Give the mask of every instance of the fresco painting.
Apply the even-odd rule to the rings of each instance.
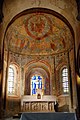
[[[49,18],[43,14],[39,14],[41,13],[37,14],[39,13],[35,14],[34,14],[27,19],[25,27],[26,29],[26,31],[29,35],[30,36],[35,39],[40,40],[47,36],[48,33],[51,27],[50,20],[50,18]]]
[[[8,44],[9,48],[15,52],[16,51],[21,54],[25,53],[27,55],[31,54],[32,55],[45,55],[52,54],[64,51],[65,49],[68,50],[73,43],[73,40],[71,32],[66,24],[58,18],[50,14],[44,13],[32,13],[20,17],[16,20],[14,22],[9,28],[7,32],[7,38],[9,35],[9,40]]]

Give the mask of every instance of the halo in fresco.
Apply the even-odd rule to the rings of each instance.
[[[29,36],[30,36],[35,39],[40,40],[47,36],[49,33],[51,29],[51,25],[50,27],[51,22],[49,17],[41,13],[36,13],[38,14],[34,14],[29,17],[26,21],[26,23],[25,28]]]
[[[69,50],[73,45],[73,37],[70,30],[66,24],[63,21],[56,17],[51,14],[46,13],[42,13],[38,12],[40,13],[32,13],[24,15],[16,19],[10,26],[7,31],[6,38],[6,42],[9,49],[10,50],[19,54],[32,55],[47,55],[54,54],[58,53],[63,52],[66,50]]]

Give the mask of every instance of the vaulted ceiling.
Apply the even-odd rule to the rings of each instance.
[[[31,55],[47,55],[54,54],[58,53],[63,52],[70,49],[73,45],[73,37],[70,30],[66,24],[61,20],[55,16],[54,15],[43,12],[36,12],[32,13],[29,13],[18,18],[11,24],[7,31],[6,38],[6,44],[8,49],[13,52],[18,54]]]

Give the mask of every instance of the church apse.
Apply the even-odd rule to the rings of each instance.
[[[24,90],[24,94],[21,99],[21,110],[24,111],[54,111],[54,101],[56,101],[56,96],[53,96],[51,92],[51,85],[50,85],[52,81],[51,80],[50,74],[48,68],[49,70],[49,66],[47,66],[44,64],[40,61],[41,62],[37,61],[39,62],[36,61],[36,62],[29,64],[29,66],[25,66],[25,75]],[[46,66],[46,68],[44,67]]]
[[[53,107],[52,109],[53,104],[60,95],[64,96],[64,95],[61,91],[61,85],[60,81],[61,77],[59,75],[61,74],[58,68],[58,72],[57,70],[57,66],[59,66],[63,61],[65,65],[66,63],[67,58],[68,60],[67,53],[74,47],[73,44],[73,37],[71,32],[69,28],[65,22],[64,22],[59,18],[50,13],[51,14],[47,13],[38,11],[39,12],[28,13],[25,15],[21,16],[14,21],[10,26],[7,31],[6,36],[5,43],[8,43],[4,46],[6,46],[5,51],[10,51],[8,52],[12,55],[10,63],[11,62],[19,63],[18,64],[20,68],[20,74],[19,72],[20,78],[20,83],[19,88],[20,86],[21,106],[25,107],[24,108],[23,111],[32,110],[38,111],[44,109],[42,110],[54,111]],[[63,91],[67,90],[68,83],[66,80],[66,83],[62,84],[62,86],[65,90]],[[37,93],[38,93],[43,96],[40,99],[39,95],[37,98]],[[41,106],[42,104],[43,108],[38,108],[39,104]],[[29,106],[29,103],[31,103],[31,106]],[[28,104],[25,103],[29,102],[28,103]],[[32,103],[36,102],[35,103],[35,104]],[[43,103],[38,103],[41,102]]]

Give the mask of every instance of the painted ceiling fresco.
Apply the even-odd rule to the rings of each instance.
[[[13,22],[9,28],[8,28],[6,36],[8,43],[8,47],[10,50],[19,54],[34,55],[46,55],[53,54],[65,51],[65,50],[69,50],[73,43],[73,40],[72,35],[69,29],[65,23],[58,18],[50,14],[44,13],[31,13],[20,17]]]

